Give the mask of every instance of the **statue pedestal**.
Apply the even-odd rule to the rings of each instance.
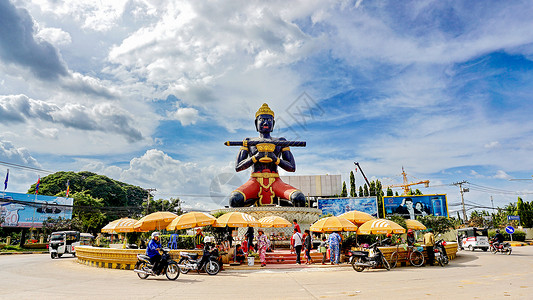
[[[211,211],[210,214],[215,214],[221,212],[234,212],[234,211],[246,213],[254,217],[258,220],[264,217],[271,216],[278,216],[284,218],[290,222],[296,219],[302,232],[305,230],[310,228],[311,224],[318,220],[322,212],[320,209],[303,207],[293,207],[271,206],[261,206],[259,207],[226,208]],[[289,237],[293,235],[293,226],[289,227],[283,228],[265,228],[265,232],[268,236],[271,233],[278,233],[282,232]],[[239,236],[244,236],[247,228],[239,228]],[[255,228],[255,232],[257,233],[257,228]]]

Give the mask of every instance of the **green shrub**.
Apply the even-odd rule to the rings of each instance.
[[[515,231],[512,236],[512,240],[515,241],[525,241],[526,235],[527,234],[523,231]],[[502,233],[505,241],[511,241],[511,236],[504,230],[500,230],[500,233]],[[488,233],[489,239],[492,239],[495,235],[496,234],[495,230],[489,230]]]

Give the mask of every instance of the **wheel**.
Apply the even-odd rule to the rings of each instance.
[[[387,269],[387,271],[390,271],[391,267],[389,263],[384,256],[383,258],[382,256],[382,263],[383,267]]]
[[[51,253],[51,258],[54,259],[57,257],[57,254],[54,252]]]
[[[513,249],[509,248],[507,254],[507,255],[511,255],[512,250]]]
[[[443,256],[443,262],[446,266],[449,262],[449,258],[447,256]]]
[[[139,261],[138,261],[135,266],[134,269],[136,270],[140,270],[145,271],[147,269],[146,264],[145,262]],[[145,279],[150,275],[146,274],[140,273],[136,273],[140,279]]]
[[[490,251],[492,254],[496,254],[498,252],[496,248],[492,246],[490,247]]]
[[[442,255],[440,252],[436,257],[437,262],[438,262],[441,267],[445,267],[444,266]]]
[[[60,258],[62,257],[62,254],[57,254],[57,257]]]
[[[205,266],[205,271],[210,275],[216,275],[220,271],[220,267],[218,263],[218,262],[209,260],[211,261],[208,261]]]
[[[488,248],[484,247],[486,248],[482,248],[482,249],[484,252],[488,251]]]
[[[470,246],[469,244],[468,249],[473,252],[474,250],[473,246],[471,244]]]
[[[180,273],[180,269],[177,265],[176,263],[170,263],[167,267],[165,272],[166,276],[169,280],[176,280],[178,277]]]
[[[410,264],[416,267],[422,267],[425,261],[423,254],[419,251],[412,251],[409,257]]]
[[[76,253],[74,253],[76,252],[72,253],[73,257],[76,257]]]
[[[396,251],[392,253],[390,259],[389,258],[390,262],[390,266],[391,268],[395,268],[397,266],[398,260],[398,251],[397,253]]]
[[[189,262],[189,260],[188,259],[184,257],[185,258],[181,258],[179,262],[179,265],[188,264]],[[186,274],[190,271],[189,270],[188,268],[184,268],[180,267],[180,269],[181,273]]]
[[[354,259],[352,262],[352,266],[354,270],[358,272],[362,272],[365,268],[364,266],[359,266],[354,263],[356,262]],[[362,263],[362,259],[360,258],[357,259],[357,263]]]

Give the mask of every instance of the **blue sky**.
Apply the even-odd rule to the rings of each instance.
[[[446,193],[450,204],[460,202],[459,189],[450,183],[466,180],[472,183],[466,196],[467,203],[491,207],[491,195],[496,206],[503,206],[520,196],[531,202],[533,181],[508,181],[513,178],[533,178],[532,135],[533,4],[528,1],[399,1],[237,1],[227,2],[122,0],[112,1],[0,0],[0,161],[49,170],[91,171],[146,188],[157,188],[156,198],[181,197],[190,208],[216,209],[222,202],[209,196],[212,181],[220,174],[232,174],[237,149],[223,147],[222,142],[256,136],[252,117],[264,101],[275,111],[277,121],[274,135],[308,141],[308,148],[292,149],[297,161],[297,175],[341,174],[346,181],[357,160],[369,178],[381,180],[384,185],[400,183],[402,165],[412,181],[431,180],[430,188],[418,187],[425,193]],[[8,191],[23,192],[43,174],[11,169]],[[244,181],[248,173],[238,174],[239,180]],[[364,180],[357,173],[357,183]]]

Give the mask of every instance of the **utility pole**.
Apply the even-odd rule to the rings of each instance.
[[[491,202],[493,214],[494,214],[494,208],[493,197],[491,194]]]
[[[468,183],[467,181],[463,181],[459,182],[453,183],[453,185],[459,186],[461,195],[461,201],[462,205],[464,222],[466,223],[467,219],[466,211],[465,206],[464,199],[464,195],[463,197],[464,192],[469,192],[469,189],[467,188],[462,189],[462,185]]]
[[[154,188],[147,188],[149,189],[144,189],[148,192],[147,199],[146,213],[148,214],[149,210],[149,208],[151,192],[158,191]]]

